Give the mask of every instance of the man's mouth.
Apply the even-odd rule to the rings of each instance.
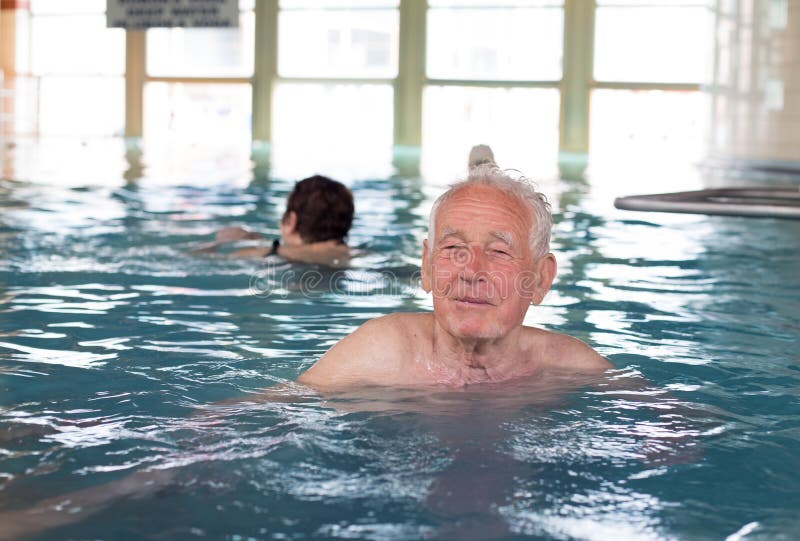
[[[477,297],[465,296],[455,298],[455,302],[461,303],[472,306],[493,306],[493,304],[488,300]]]

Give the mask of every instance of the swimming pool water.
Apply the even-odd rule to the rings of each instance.
[[[414,178],[345,178],[357,200],[357,220],[350,240],[369,253],[346,272],[299,266],[264,267],[260,262],[193,256],[187,250],[224,225],[247,225],[274,236],[291,179],[260,177],[246,183],[206,180],[198,184],[151,177],[108,182],[0,181],[0,539],[17,537],[25,528],[24,510],[37,509],[35,539],[730,539],[796,539],[800,534],[800,256],[800,222],[631,213],[614,210],[598,185],[548,181],[557,214],[553,246],[561,265],[556,284],[543,306],[531,310],[527,321],[586,339],[617,367],[603,380],[516,384],[454,390],[369,389],[330,398],[292,387],[290,382],[332,344],[368,318],[396,311],[430,310],[430,302],[416,285],[419,244],[425,233],[428,208],[443,182]],[[647,378],[644,389],[615,391],[613,383],[638,376]],[[275,384],[280,390],[268,401],[235,402]]]

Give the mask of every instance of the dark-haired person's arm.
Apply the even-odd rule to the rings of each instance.
[[[265,238],[260,234],[249,230],[240,226],[230,226],[222,229],[216,233],[215,240],[211,242],[205,243],[191,250],[192,253],[210,253],[214,252],[221,246],[226,243],[235,242],[242,240],[256,240]],[[252,256],[237,256],[240,257],[254,257]]]

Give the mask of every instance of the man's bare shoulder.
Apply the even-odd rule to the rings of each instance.
[[[385,351],[387,345],[405,346],[410,345],[408,340],[417,337],[432,325],[433,317],[432,313],[404,313],[400,312],[378,317],[365,322],[350,335],[344,339],[340,343],[352,337],[368,341],[375,344],[379,349]]]
[[[536,349],[540,352],[542,364],[545,369],[584,373],[601,372],[614,367],[613,365],[590,346],[584,342],[568,335],[531,327],[525,327],[536,344]]]
[[[341,388],[353,385],[366,384],[382,384],[397,379],[403,379],[404,364],[415,357],[415,350],[427,329],[431,326],[432,315],[421,313],[396,313],[367,321],[332,347],[308,370],[298,378],[298,382],[317,388]]]

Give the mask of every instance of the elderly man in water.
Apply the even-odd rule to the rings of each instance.
[[[490,160],[472,168],[467,179],[454,185],[436,200],[431,211],[428,237],[422,244],[422,288],[433,296],[433,313],[398,313],[370,320],[335,345],[297,380],[301,383],[323,391],[344,389],[365,385],[413,386],[438,385],[453,387],[534,378],[550,372],[569,373],[599,373],[613,366],[583,341],[562,334],[522,325],[529,306],[541,304],[556,275],[556,259],[549,249],[552,218],[546,198],[527,180],[512,178]]]

